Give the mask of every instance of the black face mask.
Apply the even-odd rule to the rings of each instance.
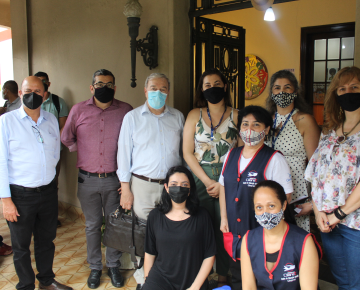
[[[203,92],[205,99],[212,104],[216,104],[220,102],[226,95],[226,92],[224,91],[224,87],[212,87],[204,91]]]
[[[113,100],[115,92],[114,89],[109,88],[106,86],[102,87],[104,88],[99,88],[95,89],[95,95],[94,95],[97,100],[102,103],[107,103]]]
[[[37,108],[41,105],[43,101],[43,97],[40,95],[37,94],[33,92],[32,93],[26,94],[24,94],[22,100],[24,105],[28,108],[32,110],[38,109]]]
[[[338,98],[337,99],[337,101],[340,105],[343,110],[351,112],[357,110],[359,107],[360,109],[360,93],[347,93],[336,97]]]
[[[190,189],[186,187],[176,186],[173,186],[169,187],[169,195],[172,200],[176,203],[180,204],[184,202],[187,198],[189,194]]]

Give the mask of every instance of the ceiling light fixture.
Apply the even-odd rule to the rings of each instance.
[[[272,7],[269,7],[266,11],[264,16],[264,20],[267,21],[275,21],[275,15],[273,10]]]

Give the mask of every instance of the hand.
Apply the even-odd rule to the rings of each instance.
[[[310,202],[308,202],[303,204],[297,205],[294,207],[301,209],[301,213],[300,211],[296,216],[297,217],[308,215],[310,215],[310,214],[312,210],[312,206]]]
[[[14,203],[13,203],[11,198],[2,198],[3,206],[3,215],[6,220],[10,222],[17,222],[17,217],[20,216]]]
[[[221,222],[220,229],[223,233],[227,233],[229,232],[228,221],[227,219],[223,218],[221,218]]]
[[[328,218],[330,228],[333,229],[339,222],[340,224],[340,220],[337,218],[336,218],[335,214],[331,213],[333,214],[331,214],[327,216]]]
[[[220,186],[219,182],[214,181],[216,180],[211,180],[211,184],[210,181],[206,187],[207,191],[207,192],[210,196],[214,198],[218,198],[219,196],[220,190]]]
[[[0,115],[4,114],[6,111],[6,107],[0,107]]]
[[[120,195],[122,193],[121,184],[118,190],[117,190]]]
[[[214,183],[208,187],[207,186],[207,191],[210,196],[214,198],[218,198],[219,196],[220,190],[220,186],[219,182],[216,182]]]
[[[318,212],[315,217],[317,225],[321,232],[327,233],[331,231],[330,224],[328,220],[328,216],[323,212]]]
[[[119,189],[121,192],[120,202],[120,206],[124,209],[131,210],[132,204],[133,206],[134,197],[131,191],[124,188],[121,191],[121,188]]]

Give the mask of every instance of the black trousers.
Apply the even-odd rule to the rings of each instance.
[[[19,282],[15,288],[25,290],[31,290],[35,289],[35,275],[31,265],[30,250],[30,246],[32,235],[34,235],[34,245],[36,265],[38,273],[36,277],[43,285],[47,286],[51,284],[54,280],[55,275],[52,270],[55,248],[53,241],[56,236],[58,209],[57,187],[54,181],[45,190],[39,191],[27,191],[10,186],[12,200],[17,208],[19,214],[17,222],[8,222],[10,228],[12,247],[14,255],[14,264],[16,272],[19,278]]]
[[[241,290],[242,288],[241,269],[240,265],[240,261],[238,260],[235,262],[231,257],[230,259],[230,270],[232,277],[231,281],[232,283],[232,288],[230,289],[237,290]]]

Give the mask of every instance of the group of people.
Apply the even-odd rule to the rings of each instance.
[[[360,278],[357,273],[360,256],[360,160],[360,68],[347,67],[340,70],[332,80],[325,99],[325,121],[321,133],[303,97],[295,75],[283,69],[271,77],[269,95],[266,102],[266,109],[259,106],[248,106],[240,110],[232,108],[229,84],[221,72],[215,69],[205,71],[199,81],[195,97],[195,107],[185,119],[181,112],[166,105],[171,83],[165,75],[153,72],[144,83],[145,103],[137,108],[114,98],[116,88],[114,74],[104,69],[94,72],[90,89],[92,97],[73,106],[66,120],[57,118],[41,109],[46,99],[47,83],[40,80],[41,75],[25,78],[19,93],[23,106],[0,117],[0,196],[3,202],[3,211],[10,227],[15,268],[19,277],[18,289],[34,289],[35,276],[31,267],[29,245],[33,233],[40,289],[72,289],[57,282],[52,267],[57,221],[57,166],[60,156],[60,141],[71,151],[77,151],[78,195],[86,221],[87,255],[91,272],[88,279],[88,288],[99,288],[102,271],[101,228],[103,219],[120,205],[125,209],[133,209],[137,216],[147,220],[144,267],[134,273],[138,289],[148,290],[159,289],[209,289],[208,276],[214,267],[218,275],[217,287],[226,285],[230,269],[232,289],[317,289],[321,248],[310,231],[309,214],[314,212],[331,270],[340,289],[360,289]],[[113,287],[122,287],[125,281],[119,270],[121,252],[107,247],[106,264]]]

